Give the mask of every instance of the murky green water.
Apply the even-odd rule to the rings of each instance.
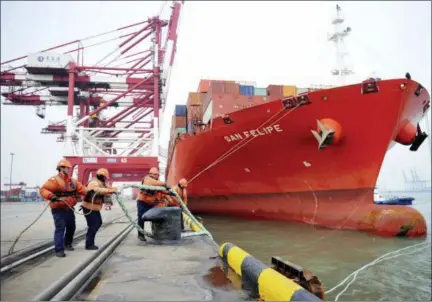
[[[252,221],[232,218],[203,216],[205,225],[213,235],[216,241],[221,244],[228,241],[234,243],[268,265],[272,256],[280,256],[287,260],[302,266],[312,271],[322,282],[326,291],[338,284],[351,273],[386,253],[415,244],[425,242],[421,247],[426,246],[423,250],[415,252],[416,248],[406,249],[400,253],[413,253],[383,261],[360,272],[353,283],[338,299],[342,301],[430,301],[432,276],[431,267],[431,193],[410,193],[415,199],[413,207],[419,210],[425,217],[428,224],[428,233],[427,238],[418,239],[396,238],[384,238],[360,232],[322,229],[307,225],[298,223],[267,221]],[[326,295],[326,300],[333,300],[343,290],[346,284]]]

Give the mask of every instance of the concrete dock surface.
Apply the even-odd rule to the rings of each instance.
[[[140,242],[137,237],[137,231],[134,229],[125,240],[122,245],[118,247],[101,271],[97,285],[93,288],[88,289],[81,296],[79,300],[94,301],[243,301],[242,293],[234,288],[229,279],[227,279],[219,265],[217,254],[218,247],[208,237],[204,236],[185,238],[178,242],[174,241],[160,243],[148,238],[148,242]],[[150,223],[146,223],[145,227],[148,232]]]
[[[243,293],[235,288],[219,266],[217,246],[210,238],[203,236],[184,238],[180,241],[158,242],[150,238],[145,242],[138,241],[135,227],[102,267],[97,275],[77,299],[83,301],[186,301],[244,301]],[[97,251],[88,251],[84,249],[84,241],[75,244],[75,251],[66,251],[66,258],[59,258],[47,255],[25,266],[14,269],[1,279],[1,300],[29,301]],[[45,203],[10,203],[2,205],[2,255],[6,254],[15,237],[40,214],[44,207]],[[15,250],[18,250],[42,241],[52,240],[54,228],[51,214],[49,208],[37,223],[23,235]],[[125,216],[113,224],[101,229],[96,236],[96,245],[102,246],[125,227],[129,222]],[[122,210],[116,204],[111,211],[101,211],[104,222],[123,215]],[[87,229],[84,216],[76,215],[77,231]],[[136,219],[136,201],[126,203],[132,219]],[[151,222],[145,222],[146,231],[151,232]]]
[[[37,262],[22,268],[12,269],[17,272],[6,278],[2,278],[1,283],[1,301],[30,301],[34,297],[60,278],[74,269],[78,265],[87,258],[99,251],[93,251],[85,250],[84,246],[85,242],[82,241],[74,245],[75,251],[65,251],[67,257],[61,258],[48,255],[43,258],[37,260]],[[96,245],[101,246],[107,242],[115,235],[123,229],[129,221],[124,217],[112,224],[100,230],[96,237]]]
[[[13,243],[19,234],[39,216],[46,206],[46,202],[1,202],[1,257],[5,256]],[[48,208],[36,223],[23,234],[15,246],[14,251],[20,250],[48,240],[53,240],[54,234],[54,223],[50,208]],[[124,215],[123,212],[118,204],[114,204],[110,211],[102,210],[101,212],[103,221],[105,222],[117,217]],[[86,221],[84,216],[76,214],[76,232],[87,229]],[[136,201],[131,200],[126,202],[127,209],[130,210],[131,216],[136,219]],[[74,207],[78,211],[80,204]]]

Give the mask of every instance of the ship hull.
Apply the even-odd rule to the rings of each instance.
[[[418,83],[404,79],[380,81],[378,93],[361,94],[361,85],[354,85],[308,93],[310,104],[286,110],[281,101],[275,101],[229,114],[231,122],[227,124],[220,119],[214,120],[211,130],[186,137],[177,142],[168,167],[167,183],[174,183],[183,177],[192,180],[188,188],[190,209],[197,213],[210,213],[252,218],[299,221],[310,224],[314,215],[313,223],[324,227],[370,231],[382,235],[400,235],[401,227],[405,225],[415,223],[405,235],[417,236],[426,234],[426,225],[421,214],[411,208],[403,210],[405,214],[391,206],[378,206],[373,203],[373,191],[386,152],[400,136],[407,143],[407,122],[416,125],[423,115],[425,100],[429,101],[429,94],[424,89],[419,96],[415,95]],[[340,125],[334,143],[318,151],[318,143],[310,130],[317,130],[317,120],[330,119]],[[357,211],[349,218],[354,207]],[[373,218],[375,214],[382,218]]]
[[[288,193],[270,194],[232,195],[228,197],[195,197],[189,206],[195,214],[213,214],[237,217],[256,220],[281,220],[299,222],[334,229],[342,229],[363,231],[386,237],[391,236],[401,236],[416,237],[426,235],[426,222],[423,216],[416,210],[410,207],[383,205],[378,205],[371,203],[373,196],[373,190],[367,189],[356,189],[352,190],[335,190]]]

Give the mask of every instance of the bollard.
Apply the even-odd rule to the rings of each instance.
[[[146,212],[142,217],[144,221],[150,221],[152,224],[152,229],[153,239],[158,240],[181,240],[181,209],[178,207],[167,207],[165,208],[153,208]]]

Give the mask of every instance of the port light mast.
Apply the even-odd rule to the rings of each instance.
[[[337,77],[338,85],[345,85],[347,76],[353,74],[353,71],[347,68],[344,62],[344,56],[348,55],[348,53],[345,49],[344,39],[349,35],[351,31],[351,27],[344,27],[344,18],[342,15],[340,6],[336,4],[336,17],[332,20],[332,24],[334,29],[333,33],[329,34],[328,40],[335,43],[336,51],[336,68],[331,71],[333,75]]]

